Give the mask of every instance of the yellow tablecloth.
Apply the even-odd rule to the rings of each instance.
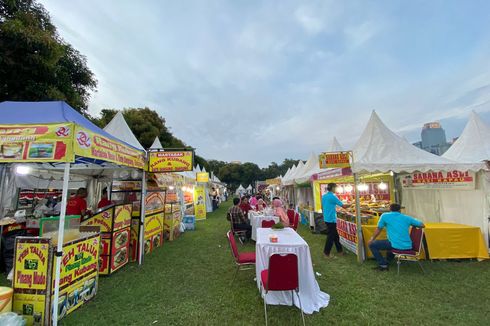
[[[480,228],[466,225],[450,223],[426,223],[426,228],[424,229],[428,252],[431,259],[462,259],[466,258],[489,259],[488,249],[485,244]],[[363,225],[362,230],[367,257],[372,257],[372,253],[367,246],[368,239],[369,240],[377,227],[373,225]],[[377,239],[386,239],[386,234],[384,230]]]

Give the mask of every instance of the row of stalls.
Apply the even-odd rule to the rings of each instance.
[[[217,178],[202,179],[203,170],[193,166],[193,153],[189,150],[190,158],[186,162],[186,172],[169,173],[167,168],[148,172],[149,158],[160,156],[158,166],[166,166],[176,155],[163,150],[157,139],[148,153],[139,143],[119,112],[103,131],[64,102],[1,102],[0,107],[0,223],[2,231],[2,260],[6,272],[10,272],[14,291],[13,310],[26,318],[28,325],[51,325],[95,296],[98,287],[99,275],[111,275],[133,261],[143,263],[144,257],[163,245],[165,241],[172,241],[178,238],[186,222],[189,228],[193,228],[195,219],[204,219],[211,206],[209,195],[213,189],[225,187]],[[90,214],[83,216],[69,216],[66,212],[67,203],[79,188],[86,188],[88,195],[85,199]],[[100,207],[102,196],[106,204]]]
[[[401,204],[405,213],[416,217],[431,225],[426,231],[426,238],[431,244],[431,258],[488,258],[490,201],[489,167],[486,162],[490,156],[490,128],[473,112],[461,136],[442,158],[417,148],[385,126],[374,111],[367,125],[351,152],[353,157],[351,167],[320,169],[318,156],[312,154],[308,160],[293,167],[282,177],[282,196],[298,208],[310,223],[311,228],[315,228],[315,217],[321,220],[321,197],[326,191],[327,183],[337,183],[337,196],[344,202],[353,203],[357,189],[360,200],[360,214],[364,239],[368,239],[376,227],[380,215],[387,211],[390,203],[396,202]],[[344,244],[355,251],[356,243],[355,204],[351,209],[339,211],[339,219],[338,228],[343,228],[340,233],[344,235]],[[457,245],[439,241],[444,237],[459,237],[462,233],[478,239],[472,242],[472,248],[441,248],[445,245]],[[328,152],[343,152],[342,148],[335,138]],[[354,174],[360,179],[355,183]],[[464,241],[460,241],[457,246],[461,247]]]

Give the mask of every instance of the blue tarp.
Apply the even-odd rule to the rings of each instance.
[[[132,146],[123,141],[116,138],[94,124],[66,103],[62,101],[24,102],[5,101],[0,103],[0,124],[43,124],[54,123],[73,122],[91,131],[124,144],[139,151],[139,149]]]

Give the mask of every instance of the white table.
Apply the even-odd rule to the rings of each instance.
[[[268,268],[269,258],[273,253],[295,253],[298,257],[299,283],[299,293],[304,313],[310,314],[328,306],[330,298],[328,294],[321,291],[315,277],[309,247],[302,237],[297,234],[292,228],[286,228],[282,231],[275,230],[268,228],[259,228],[257,231],[256,254],[256,274],[257,284],[260,292],[261,284],[261,280],[260,275],[261,271]],[[276,305],[291,305],[292,297],[290,291],[272,291],[267,294],[265,299],[267,304]],[[269,239],[269,234],[276,234],[278,237],[278,243],[271,243]],[[299,302],[295,293],[294,296],[294,303],[299,309]]]
[[[250,225],[252,226],[252,232],[251,236],[252,240],[256,241],[256,239],[257,229],[262,227],[262,221],[268,221],[272,220],[276,223],[280,222],[280,218],[276,216],[268,215],[261,215],[254,212],[249,212],[248,216],[250,221]]]

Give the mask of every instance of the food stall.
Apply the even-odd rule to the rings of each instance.
[[[171,242],[180,235],[180,227],[184,212],[191,209],[192,205],[188,205],[185,201],[186,195],[189,201],[190,192],[194,191],[193,187],[185,185],[187,181],[185,176],[180,175],[177,173],[192,172],[194,164],[194,149],[166,149],[165,151],[157,149],[149,151],[149,172],[153,175],[156,182],[156,187],[165,189],[164,206],[164,219],[163,224],[165,237]]]
[[[58,218],[44,219],[42,227],[44,231],[40,237],[17,237],[16,242],[13,287],[14,291],[13,310],[24,317],[28,325],[51,325],[49,310],[56,308],[60,319],[93,298],[97,292],[100,240],[98,228],[84,227],[79,227],[78,217],[70,219],[76,223],[65,223],[63,254],[61,258],[59,300],[56,307],[54,298],[55,262],[55,255],[57,248]]]
[[[100,275],[109,275],[118,270],[127,264],[129,260],[129,253],[131,218],[133,209],[132,204],[123,204],[121,205],[111,205],[98,210],[94,215],[82,217],[81,221],[81,225],[96,226],[100,228],[101,236],[101,246],[99,271]]]
[[[388,173],[393,176],[396,189],[396,196],[392,200],[401,204],[405,212],[421,220],[426,224],[425,235],[428,256],[433,259],[469,258],[488,259],[488,248],[480,249],[486,245],[483,239],[482,221],[487,218],[485,214],[485,196],[482,191],[477,185],[485,187],[481,180],[475,179],[475,175],[481,175],[486,168],[483,163],[461,163],[437,156],[419,149],[394,133],[383,124],[374,111],[367,126],[353,149],[354,159],[352,170],[361,177],[375,173]],[[370,231],[376,228],[375,223],[363,226],[364,242],[370,237]],[[473,219],[478,220],[477,227],[469,225]],[[469,251],[465,249],[470,243],[473,250]],[[420,212],[433,212],[429,214],[417,214]],[[440,200],[443,192],[445,201]],[[417,195],[420,200],[413,200]],[[416,208],[423,206],[421,211]],[[468,207],[467,213],[464,207]],[[440,244],[444,244],[442,249]]]
[[[164,241],[163,228],[165,209],[165,191],[149,186],[147,194],[145,198],[145,210],[144,229],[144,233],[142,236],[140,227],[141,221],[140,210],[133,210],[132,214],[130,236],[130,257],[131,261],[137,260],[141,247],[143,247],[143,254],[147,255],[154,251],[157,248],[162,246]],[[143,246],[139,244],[143,241]]]
[[[107,170],[110,174],[117,169],[143,169],[145,164],[145,153],[138,150],[108,134],[96,126],[64,102],[1,102],[0,107],[0,162],[6,164],[21,163],[15,171],[27,175],[34,173],[38,176],[44,174],[51,174],[53,180],[63,186],[54,188],[62,189],[61,209],[58,224],[58,231],[56,245],[53,251],[54,260],[52,270],[54,275],[50,274],[52,287],[52,301],[51,306],[58,307],[58,303],[64,300],[63,294],[68,290],[63,287],[68,280],[73,280],[73,275],[69,274],[63,279],[64,272],[63,268],[72,258],[84,260],[84,252],[75,257],[76,250],[67,246],[72,239],[66,241],[64,230],[68,192],[77,176],[95,176],[94,180],[105,177]],[[18,314],[32,314],[32,309],[23,310],[32,306],[20,304],[26,297],[24,292],[14,292],[14,306]],[[60,316],[58,309],[52,309],[52,314],[48,313],[42,319],[56,325]],[[93,239],[89,237],[93,246],[99,248],[100,242],[98,232]],[[96,255],[95,270],[97,270],[99,251],[93,249],[88,249],[92,255]],[[79,250],[90,247],[78,243],[74,246]],[[80,263],[74,262],[65,272],[71,271]],[[37,271],[32,264],[32,279]],[[13,186],[11,181],[7,186],[2,189],[8,189]],[[75,309],[78,305],[69,304],[70,309]],[[83,239],[83,234],[74,240]],[[79,273],[88,272],[88,267]],[[44,244],[48,250],[50,244]],[[1,212],[5,212],[5,207],[2,207]]]

